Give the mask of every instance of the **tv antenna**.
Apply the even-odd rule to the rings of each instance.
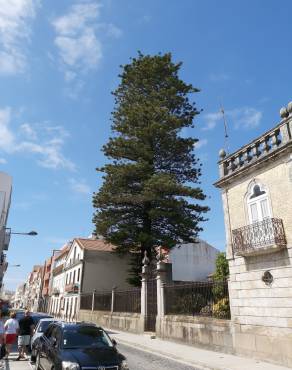
[[[222,113],[224,125],[224,145],[227,155],[229,152],[229,140],[228,129],[227,122],[224,109],[222,103],[220,106],[220,112]]]

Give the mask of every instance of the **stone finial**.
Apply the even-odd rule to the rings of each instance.
[[[222,161],[226,156],[226,151],[223,149],[222,148],[219,152],[219,156]]]
[[[292,115],[292,101],[290,101],[287,106],[287,108],[289,115]]]
[[[144,257],[142,261],[143,265],[145,266],[149,265],[150,261],[147,255],[147,251],[145,249],[144,253]]]
[[[285,118],[288,117],[288,113],[289,115],[287,108],[286,107],[282,107],[280,110],[280,114],[281,118]]]

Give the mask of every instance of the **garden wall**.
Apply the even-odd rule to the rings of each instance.
[[[144,320],[140,314],[134,313],[112,313],[109,311],[98,311],[84,310],[80,310],[78,319],[81,321],[88,321],[96,323],[96,324],[107,328],[130,332],[135,333],[144,333]]]
[[[187,344],[218,351],[221,351],[227,353],[234,353],[232,331],[232,323],[228,320],[224,320],[207,317],[179,315],[167,315],[157,319],[156,326],[156,335],[163,339],[182,342]]]

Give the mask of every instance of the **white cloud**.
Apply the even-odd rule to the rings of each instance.
[[[233,125],[237,129],[252,129],[258,127],[261,121],[263,115],[261,111],[251,107],[244,107],[240,108],[236,108],[232,110],[225,111],[225,116],[228,124]],[[211,130],[215,128],[218,122],[222,121],[223,126],[223,117],[221,112],[215,112],[213,113],[204,114],[203,118],[205,122],[204,126],[201,130]]]
[[[37,162],[40,166],[53,169],[58,169],[62,168],[70,170],[75,170],[75,164],[66,158],[63,153],[63,149],[65,144],[65,138],[69,136],[62,126],[53,126],[47,123],[34,125],[26,123],[21,125],[16,130],[11,128],[11,108],[9,108],[0,109],[0,148],[3,152],[11,154],[20,153],[28,153],[36,155]],[[38,137],[38,144],[34,141]]]
[[[206,145],[207,145],[208,141],[207,139],[200,139],[199,141],[195,143],[194,147],[196,148],[194,149],[199,149]]]
[[[222,120],[222,113],[220,112],[217,112],[213,113],[208,113],[204,115],[203,114],[203,118],[205,122],[204,127],[201,129],[206,130],[210,130],[214,129],[217,123],[221,118]]]
[[[6,159],[2,158],[0,158],[0,164],[6,164],[7,163]]]
[[[36,132],[29,123],[25,123],[20,126],[20,129],[27,138],[33,140],[37,140],[37,134]]]
[[[231,78],[229,74],[225,73],[214,73],[209,76],[209,80],[212,82],[222,82],[230,80],[230,78]]]
[[[91,194],[91,190],[89,186],[86,184],[85,180],[78,180],[71,178],[69,181],[71,188],[73,191],[79,193],[89,195],[87,194]]]
[[[56,33],[55,44],[58,48],[60,60],[65,68],[65,72],[68,77],[68,72],[72,78],[74,71],[83,72],[96,68],[102,57],[102,50],[101,43],[98,39],[96,33],[96,22],[100,14],[100,5],[96,3],[92,2],[93,3],[76,4],[72,6],[67,14],[56,19],[52,22]]]
[[[39,0],[0,0],[0,74],[9,75],[20,73],[24,71],[26,67],[26,46],[30,39],[31,29],[31,23],[35,16],[37,7],[39,6],[40,2]]]
[[[65,91],[66,95],[74,99],[78,96],[83,87],[82,76],[91,70],[95,70],[99,65],[103,56],[103,47],[101,39],[101,35],[105,35],[111,37],[118,38],[122,35],[122,31],[118,27],[111,23],[104,23],[100,22],[100,13],[101,5],[95,1],[89,1],[87,2],[79,1],[79,3],[72,5],[67,13],[53,20],[52,23],[56,34],[54,42],[58,51],[58,59],[66,82],[72,84],[72,93],[66,89]]]

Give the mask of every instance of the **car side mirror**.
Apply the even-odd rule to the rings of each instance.
[[[115,339],[112,339],[112,343],[115,348],[117,345],[117,343]]]

